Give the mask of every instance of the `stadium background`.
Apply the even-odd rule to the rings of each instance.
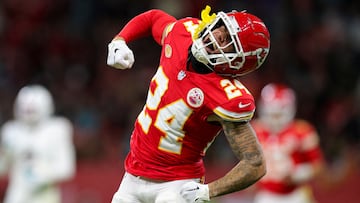
[[[0,124],[12,117],[12,103],[18,90],[23,86],[30,83],[39,83],[48,87],[56,99],[57,113],[68,117],[73,121],[75,128],[74,140],[77,152],[77,175],[73,180],[64,184],[65,203],[101,203],[110,202],[111,196],[118,186],[123,170],[122,160],[128,149],[128,141],[134,119],[144,103],[148,83],[157,66],[160,48],[150,37],[129,44],[135,54],[135,63],[132,70],[118,71],[106,66],[107,44],[111,39],[130,18],[150,8],[161,8],[177,17],[200,16],[200,11],[207,4],[211,5],[214,11],[246,10],[259,16],[267,25],[271,34],[271,49],[268,59],[260,69],[241,79],[257,99],[260,88],[268,82],[285,82],[295,89],[298,95],[298,117],[309,120],[315,125],[321,136],[321,145],[324,151],[327,163],[327,170],[311,184],[319,203],[347,202],[351,203],[360,202],[358,191],[360,179],[360,107],[360,2],[353,0],[183,0],[155,0],[149,1],[99,0],[1,0],[0,5]],[[209,151],[206,159],[208,180],[215,178],[231,167],[234,158],[225,146],[227,142],[220,136]],[[247,196],[245,191],[217,199],[218,203],[233,202],[246,202]],[[1,178],[0,194],[3,195],[7,182],[6,178]]]

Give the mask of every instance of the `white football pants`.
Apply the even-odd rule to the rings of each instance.
[[[143,178],[135,176],[129,173],[125,172],[125,173],[118,189],[114,195],[111,203],[185,203],[185,201],[180,195],[180,189],[182,185],[190,181],[195,181],[199,183],[200,179],[190,179],[170,181],[166,182],[162,182],[147,180]]]

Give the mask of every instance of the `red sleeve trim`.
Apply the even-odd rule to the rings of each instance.
[[[139,38],[152,35],[155,41],[159,44],[161,44],[163,33],[164,30],[169,23],[176,21],[174,17],[160,10],[156,9],[153,9],[136,16],[127,23],[124,27],[114,38],[123,38],[126,42],[130,42]]]

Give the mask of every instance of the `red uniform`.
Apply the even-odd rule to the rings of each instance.
[[[259,188],[265,190],[279,194],[286,194],[292,192],[301,185],[288,181],[288,177],[291,176],[300,164],[312,164],[322,160],[322,154],[319,146],[317,133],[311,124],[303,120],[294,120],[285,128],[280,133],[273,134],[258,120],[256,120],[252,123],[263,149],[265,155],[267,166],[267,173],[258,183]]]
[[[226,79],[214,73],[198,74],[188,70],[188,53],[192,40],[192,35],[200,20],[193,18],[186,18],[176,21],[160,11],[151,11],[156,13],[157,23],[151,26],[151,33],[156,41],[162,45],[160,64],[156,73],[151,81],[146,104],[136,120],[130,143],[130,151],[125,161],[126,171],[137,176],[142,176],[153,179],[170,180],[175,180],[193,178],[200,178],[204,176],[205,171],[202,159],[207,149],[221,129],[220,125],[212,124],[206,121],[207,117],[214,113],[226,120],[237,121],[248,121],[252,118],[255,108],[254,98],[247,89],[236,79]],[[163,41],[159,37],[159,32],[163,31],[167,23],[164,22],[174,22],[167,29]],[[128,41],[138,37],[120,33],[119,35]],[[134,30],[125,29],[134,36]],[[145,33],[136,34],[140,36]]]

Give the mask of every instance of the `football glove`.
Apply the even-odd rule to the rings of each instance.
[[[111,66],[118,69],[127,69],[131,68],[134,62],[134,56],[132,50],[127,46],[125,41],[120,39],[116,40],[114,40],[108,44],[108,50],[107,65]]]
[[[192,181],[187,183],[186,183],[181,187],[180,194],[182,197],[186,202],[187,203],[201,203],[210,201],[209,193],[209,189],[207,184],[202,184]]]

